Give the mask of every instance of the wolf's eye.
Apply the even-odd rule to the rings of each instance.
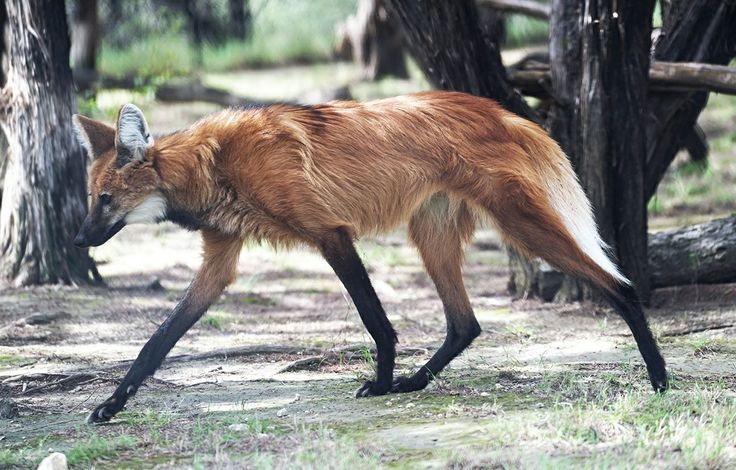
[[[108,193],[101,193],[99,196],[99,201],[104,205],[109,204],[111,200],[111,195]]]

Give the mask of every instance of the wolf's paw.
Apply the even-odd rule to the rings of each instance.
[[[114,397],[111,397],[104,402],[96,407],[90,414],[87,419],[87,423],[94,424],[100,424],[108,421],[123,408]]]
[[[666,392],[669,388],[669,381],[668,376],[665,370],[663,370],[656,374],[650,374],[650,380],[654,389],[655,393],[661,393]]]
[[[426,374],[421,374],[418,378],[417,375],[396,377],[393,382],[391,388],[391,393],[404,393],[418,391],[424,389],[428,384],[428,379]]]
[[[384,395],[388,393],[390,388],[390,384],[382,384],[378,382],[372,381],[367,381],[364,385],[357,390],[355,394],[356,398],[363,398],[367,397]]]

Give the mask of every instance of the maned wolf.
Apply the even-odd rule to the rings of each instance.
[[[319,250],[347,289],[377,347],[377,377],[357,390],[357,397],[420,390],[481,333],[460,276],[464,246],[473,236],[476,219],[487,218],[495,224],[507,244],[527,255],[541,257],[564,272],[598,287],[630,326],[656,392],[668,388],[665,366],[634,289],[607,254],[597,231],[590,206],[564,153],[540,127],[507,111],[491,100],[453,92],[429,92],[363,103],[337,102],[313,106],[280,105],[261,108],[224,110],[203,119],[187,129],[153,140],[141,110],[129,103],[120,109],[115,128],[81,116],[73,116],[79,139],[93,160],[90,177],[90,210],[74,242],[81,247],[101,245],[127,224],[170,221],[203,234],[203,263],[182,299],[146,344],[114,394],[91,413],[89,422],[107,421],[121,410],[147,376],[152,375],[181,336],[195,323],[234,278],[239,254],[244,240],[265,241],[280,248],[303,244]],[[431,359],[412,376],[393,378],[396,336],[352,243],[357,237],[393,229],[408,220],[408,230],[441,297],[447,322],[447,338]]]

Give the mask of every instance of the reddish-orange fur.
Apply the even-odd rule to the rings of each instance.
[[[315,106],[280,106],[247,110],[226,110],[207,117],[187,130],[159,138],[147,154],[147,162],[118,170],[113,147],[94,162],[91,179],[92,192],[113,191],[130,194],[131,204],[139,199],[135,192],[149,193],[157,186],[182,209],[206,214],[211,228],[236,238],[263,240],[282,247],[302,243],[313,245],[335,228],[344,228],[355,237],[391,229],[408,220],[430,196],[450,198],[455,205],[462,205],[461,212],[449,213],[465,241],[472,234],[475,218],[467,214],[490,215],[508,244],[528,254],[544,258],[565,271],[591,280],[608,289],[616,282],[581,251],[550,204],[541,180],[554,177],[554,167],[568,164],[561,153],[547,153],[541,162],[526,148],[533,139],[552,142],[542,129],[525,121],[523,132],[518,129],[520,119],[489,100],[452,92],[430,92],[361,104],[340,102]],[[411,236],[420,247],[432,243],[420,239],[429,231],[421,230]]]

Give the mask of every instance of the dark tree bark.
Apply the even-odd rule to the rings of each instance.
[[[230,34],[234,37],[243,40],[247,39],[250,35],[252,27],[252,17],[248,0],[229,0],[230,26]]]
[[[5,7],[5,0],[1,0],[0,3],[0,88],[4,87],[6,80],[7,62],[5,58],[6,40],[7,15],[7,11]]]
[[[498,45],[490,40],[490,35],[484,34],[478,22],[478,12],[475,2],[471,0],[440,1],[436,0],[386,0],[386,9],[400,24],[410,51],[433,86],[440,89],[454,90],[494,99],[511,111],[540,123],[539,117],[508,83]]]
[[[96,274],[95,266],[87,251],[74,248],[72,240],[86,213],[86,158],[73,133],[71,119],[75,106],[71,71],[69,65],[69,41],[64,2],[56,0],[5,0],[0,3],[8,18],[8,38],[3,56],[8,63],[7,79],[0,93],[0,124],[8,140],[8,165],[0,210],[0,278],[15,285],[26,285],[46,283],[83,283],[90,281],[90,273]]]
[[[477,5],[478,11],[478,19],[481,30],[485,38],[486,43],[498,45],[499,50],[505,44],[506,38],[506,24],[505,14],[501,11],[486,3],[481,3]]]
[[[187,19],[192,47],[194,48],[196,65],[200,68],[203,64],[203,49],[205,41],[212,43],[219,43],[223,41],[228,33],[227,29],[229,25],[219,25],[213,14],[213,9],[212,0],[165,0],[171,5],[182,9]]]
[[[552,8],[548,5],[539,2],[535,0],[482,0],[478,2],[480,6],[488,6],[501,12],[515,13],[525,15],[542,20],[546,20],[550,18]]]
[[[656,47],[654,56],[656,60],[678,62],[697,62],[727,65],[736,53],[736,0],[703,0],[690,2],[681,0],[669,2],[664,12],[664,28]],[[700,113],[706,105],[708,96],[707,92],[666,93],[653,91],[648,98],[646,124],[647,146],[645,199],[649,200],[655,193],[658,185],[679,149],[683,147]]]
[[[0,0],[0,91],[5,86],[6,80],[7,62],[5,58],[5,41],[7,21],[7,12],[5,6],[5,0]],[[7,164],[7,140],[1,125],[0,127],[0,202],[2,199],[2,195],[5,172]]]
[[[96,71],[96,62],[97,48],[99,40],[99,29],[97,0],[76,0],[73,4],[72,12],[71,31],[71,61],[72,65],[75,70],[85,70],[87,73]]]

